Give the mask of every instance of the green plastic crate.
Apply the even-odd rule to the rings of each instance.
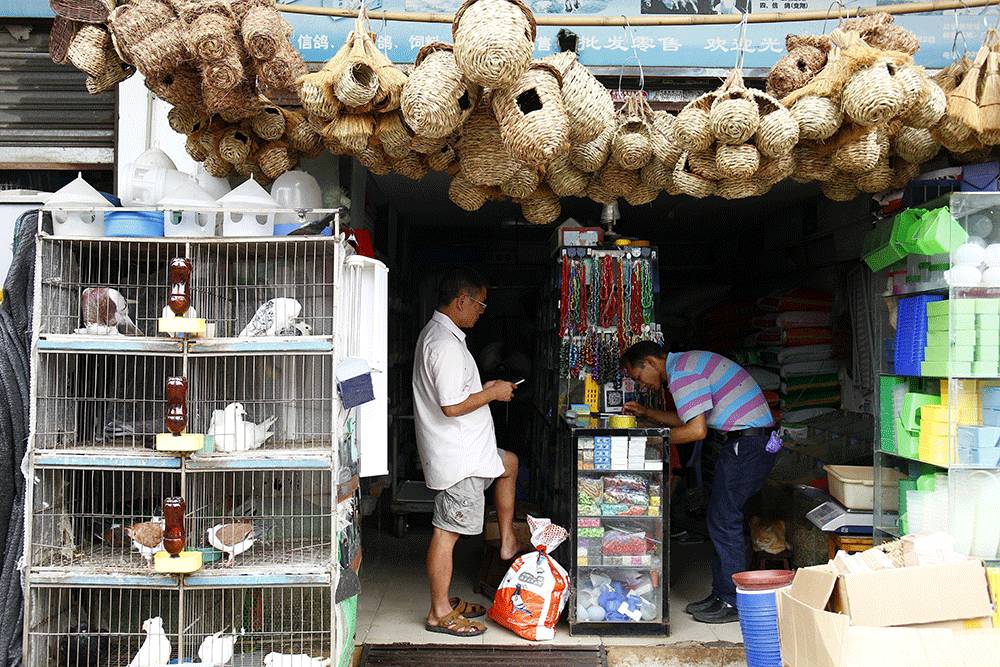
[[[992,298],[979,298],[974,300],[975,302],[975,310],[976,314],[993,314],[1000,315],[1000,299]]]
[[[945,362],[949,361],[970,362],[974,361],[976,348],[973,346],[944,346],[940,347],[936,346],[929,346],[925,348],[924,360],[934,362]]]
[[[895,218],[895,236],[905,253],[910,254],[922,254],[917,246],[917,234],[921,227],[923,216],[927,214],[927,210],[922,208],[910,208],[898,214]]]
[[[977,361],[972,363],[972,376],[979,378],[992,378],[1000,376],[1000,364],[996,361]]]
[[[952,252],[968,240],[968,234],[956,219],[952,216],[948,207],[942,207],[927,212],[921,219],[921,225],[917,233],[916,245],[922,254],[932,255]]]
[[[919,434],[907,431],[903,426],[901,421],[897,420],[895,423],[896,427],[896,443],[898,453],[902,456],[917,459],[919,451]]]
[[[995,318],[998,326],[993,328],[1000,328],[1000,316],[965,314],[958,314],[954,315],[941,315],[928,318],[928,332],[969,331],[973,331],[977,329],[990,328],[978,326],[977,318],[987,318],[984,321],[990,322],[989,318]]]
[[[975,345],[982,347],[990,346],[992,347],[996,347],[1000,346],[1000,330],[980,330],[976,332]]]
[[[880,376],[879,381],[879,389],[880,417],[879,421],[880,433],[880,446],[882,450],[891,453],[896,453],[896,424],[898,417],[894,414],[893,393],[894,387],[903,384],[908,384],[907,379],[894,376]]]
[[[932,377],[950,377],[967,378],[972,377],[972,362],[962,362],[958,361],[944,362],[931,362],[925,361],[921,363],[921,375]]]
[[[907,255],[896,236],[896,227],[895,220],[880,222],[865,236],[863,247],[863,259],[872,272],[878,272],[888,268],[904,259]]]
[[[946,331],[929,331],[927,341],[927,346],[940,347],[946,347],[952,344],[963,346],[976,346],[979,342],[978,336],[984,334],[990,335],[994,332],[960,331],[950,332]],[[1000,338],[998,338],[998,344],[1000,344]]]
[[[979,331],[1000,331],[1000,315],[976,315],[975,328]]]
[[[1000,363],[1000,347],[991,345],[989,346],[977,346],[975,349],[975,354],[974,361],[979,362],[995,362]]]
[[[977,314],[976,306],[978,299],[951,299],[941,301],[929,302],[927,305],[927,313],[929,317],[965,314]],[[1000,314],[999,310],[996,314]]]
[[[920,426],[919,415],[920,408],[927,405],[940,405],[940,396],[933,394],[927,394],[915,392],[909,392],[904,397],[899,418],[900,422],[907,431],[918,431]]]

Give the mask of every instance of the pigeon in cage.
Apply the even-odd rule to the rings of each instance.
[[[246,632],[243,628],[237,633],[234,627],[233,634],[224,636],[224,631],[218,632],[204,639],[197,652],[201,665],[219,667],[226,665],[233,659],[235,642]]]
[[[168,304],[161,310],[161,318],[166,319],[176,318],[178,317],[190,319],[194,319],[198,317],[197,311],[193,306],[189,306],[187,310],[184,314],[179,316],[175,314]]]
[[[257,541],[265,537],[266,532],[263,527],[255,525],[248,521],[222,522],[207,530],[207,541],[211,546],[227,555],[224,566],[232,566],[235,561],[235,557],[251,549]]]
[[[162,667],[168,664],[172,651],[172,645],[164,631],[162,618],[156,617],[145,620],[141,628],[146,634],[146,638],[139,650],[127,667]]]
[[[123,295],[116,289],[106,287],[86,288],[81,295],[81,312],[84,326],[75,330],[76,334],[91,335],[117,335],[144,336],[143,332],[138,328],[129,315],[128,303]]]
[[[238,337],[253,337],[287,335],[308,335],[306,331],[311,333],[311,329],[306,325],[301,327],[296,325],[304,325],[300,318],[302,306],[296,299],[280,297],[269,300],[260,306],[250,321],[240,333]],[[282,333],[283,332],[295,331],[299,333]]]
[[[134,524],[124,530],[132,542],[132,547],[137,550],[151,566],[155,554],[164,550],[163,539],[163,534],[165,527],[165,522],[163,518],[154,517],[151,521]]]
[[[228,453],[253,450],[261,447],[274,434],[270,429],[276,423],[277,417],[271,417],[258,424],[249,421],[244,406],[240,403],[229,403],[224,410],[214,410],[207,434],[215,437],[215,450]]]
[[[80,624],[69,628],[68,635],[61,638],[59,645],[59,665],[66,667],[97,667],[107,664],[110,651],[110,634],[108,630],[103,628],[91,629],[87,624]]]
[[[263,664],[267,667],[329,667],[332,663],[331,658],[316,658],[303,654],[285,654],[273,652],[265,655]]]

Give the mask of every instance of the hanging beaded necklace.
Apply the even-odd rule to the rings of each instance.
[[[562,258],[560,289],[560,335],[565,337],[568,333],[570,310],[570,279],[571,271],[569,258],[564,254]]]

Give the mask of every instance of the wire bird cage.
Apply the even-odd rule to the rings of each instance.
[[[184,495],[188,507],[185,517],[186,549],[201,549],[204,560],[203,571],[327,571],[336,554],[333,544],[333,483],[331,470],[280,470],[189,472],[183,479],[179,471],[76,469],[40,467],[36,471],[30,539],[30,565],[35,568],[70,569],[79,573],[151,572],[150,558],[162,546],[146,544],[147,552],[141,554],[129,533],[135,526],[161,518],[163,499]],[[229,538],[224,528],[238,533],[239,539]]]
[[[258,667],[268,653],[301,654],[312,656],[329,656],[333,645],[332,610],[332,590],[328,587],[265,587],[188,589],[84,587],[43,587],[32,590],[28,601],[29,627],[28,636],[29,656],[25,667],[127,667],[147,638],[143,625],[147,619],[161,618],[165,636],[170,644],[170,659],[179,664],[200,663],[198,652],[207,639],[221,632],[223,639],[233,638],[233,656],[229,667]]]
[[[280,239],[238,242],[224,239],[178,242],[118,239],[113,241],[72,238],[46,237],[40,245],[40,335],[121,335],[158,336],[157,321],[163,313],[170,290],[168,267],[171,260],[180,257],[192,260],[191,303],[198,316],[215,325],[215,337],[226,338],[245,336],[333,336],[336,301],[335,291],[341,258],[339,245],[326,239],[284,237]],[[127,326],[88,329],[81,313],[84,290],[102,288],[116,290],[123,300],[137,331]],[[285,305],[297,325],[275,331],[246,330],[258,311],[273,299],[291,299],[296,305]],[[102,300],[96,308],[105,319],[110,309],[121,309]]]
[[[188,409],[188,432],[214,435],[214,456],[226,454],[272,454],[278,451],[331,450],[333,444],[336,385],[332,354],[254,354],[221,356],[165,354],[147,354],[47,352],[39,355],[36,385],[36,416],[33,449],[38,450],[91,449],[136,451],[154,449],[156,435],[164,432],[166,378],[184,375],[189,379]],[[243,422],[262,426],[260,438],[236,438]],[[241,416],[228,416],[236,403],[243,407]]]

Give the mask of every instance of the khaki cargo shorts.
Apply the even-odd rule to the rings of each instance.
[[[494,480],[490,478],[478,477],[468,477],[447,488],[436,493],[432,525],[443,530],[462,535],[477,535],[483,532],[485,512],[485,491]],[[498,453],[503,460],[504,451],[498,448]]]

